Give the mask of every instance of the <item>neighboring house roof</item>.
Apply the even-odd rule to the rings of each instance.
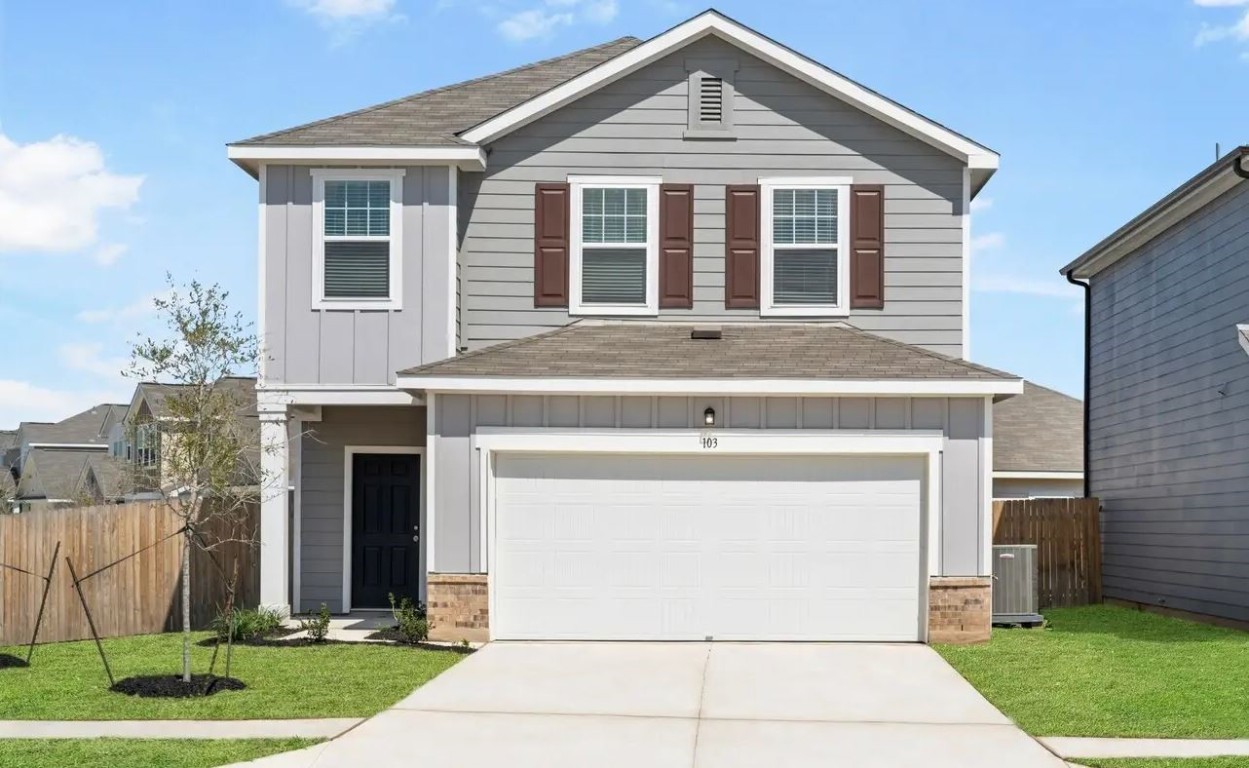
[[[180,391],[191,387],[191,385],[151,382],[142,382],[137,385],[129,410],[133,413],[140,404],[146,404],[149,416],[157,419],[169,417],[169,399]],[[254,414],[256,398],[255,391],[256,377],[246,377],[226,376],[216,382],[215,387],[222,387],[234,394],[238,398],[246,413]]]
[[[1016,376],[869,334],[843,324],[734,323],[717,326],[721,339],[692,339],[693,331],[704,326],[676,323],[579,321],[550,332],[508,342],[438,362],[399,372],[400,386],[438,389],[449,379],[477,378],[536,379],[551,382],[550,389],[559,389],[559,379],[676,379],[783,380],[928,380],[978,382],[1018,382]]]
[[[93,407],[55,423],[31,422],[23,422],[19,427],[20,439],[23,444],[91,444],[108,445],[108,428],[117,414],[123,410],[126,406],[104,403]]]
[[[100,453],[89,449],[59,448],[34,448],[28,454],[18,486],[18,498],[33,499],[77,500],[79,496],[79,482],[83,472],[84,464],[89,456]]]
[[[128,464],[120,459],[102,453],[89,453],[85,458],[79,479],[76,485],[76,496],[85,498],[91,495],[90,490],[93,482],[105,501],[123,498],[129,484]]]
[[[1084,279],[1091,277],[1126,256],[1132,253],[1186,217],[1199,210],[1249,176],[1249,169],[1244,165],[1249,153],[1249,144],[1237,148],[1217,160],[1060,270],[1061,273]]]
[[[624,37],[614,41],[495,74],[422,92],[374,106],[240,141],[235,145],[392,146],[434,145],[467,146],[457,134],[547,90],[641,43],[634,37]]]
[[[379,147],[429,149],[431,158],[448,159],[450,149],[474,149],[471,163],[481,170],[487,161],[480,148],[500,137],[704,37],[713,35],[852,106],[967,163],[972,172],[972,196],[983,186],[999,165],[996,152],[710,9],[645,42],[629,37],[506,72],[418,94],[335,117],[233,143],[227,155],[255,175],[258,162],[326,159],[308,149],[322,147],[353,148],[357,153],[350,157],[340,151],[337,160],[386,160],[388,156],[373,150]]]
[[[1080,400],[1025,380],[1023,394],[997,403],[993,410],[993,471],[1019,473],[1083,472],[1083,404]]]

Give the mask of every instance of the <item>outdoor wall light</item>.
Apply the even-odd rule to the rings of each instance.
[[[713,407],[708,407],[704,412],[704,424],[707,426],[715,426],[716,420],[716,413]]]

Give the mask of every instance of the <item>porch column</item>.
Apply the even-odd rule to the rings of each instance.
[[[260,569],[260,605],[290,615],[289,552],[289,456],[288,415],[285,403],[259,402],[261,450]]]

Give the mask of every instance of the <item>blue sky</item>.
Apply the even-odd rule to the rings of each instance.
[[[256,305],[256,184],[224,158],[226,142],[558,54],[628,34],[647,38],[705,8],[678,0],[226,0],[210,3],[110,3],[28,3],[0,0],[0,327],[0,428],[24,419],[56,419],[101,400],[128,400],[132,386],[118,375],[134,335],[153,331],[150,298],[162,290],[165,275],[221,282],[250,317]],[[1034,4],[995,0],[755,1],[724,0],[717,7],[732,17],[1002,152],[1002,169],[982,194],[974,219],[972,358],[1077,395],[1081,386],[1081,295],[1057,274],[1058,268],[1212,160],[1215,146],[1249,142],[1249,103],[1237,94],[1249,73],[1249,0],[1073,0]]]

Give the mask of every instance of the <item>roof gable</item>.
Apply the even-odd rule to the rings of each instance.
[[[1026,380],[1022,394],[995,404],[993,416],[993,471],[1024,472],[1081,472],[1083,468],[1083,404],[1080,400]]]

